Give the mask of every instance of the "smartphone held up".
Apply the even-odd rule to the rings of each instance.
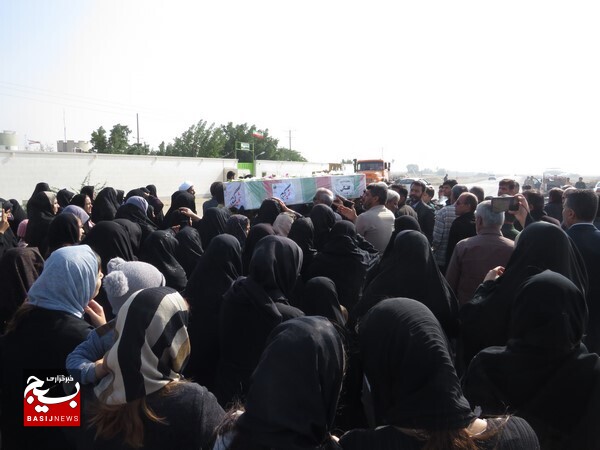
[[[493,212],[497,213],[509,211],[519,211],[519,202],[517,197],[513,196],[504,196],[502,197],[493,197],[491,201],[492,209]]]

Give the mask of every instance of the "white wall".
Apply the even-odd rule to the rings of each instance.
[[[236,168],[236,159],[226,159],[123,155],[51,152],[19,151],[0,151],[0,198],[14,198],[19,201],[28,200],[37,182],[47,182],[54,191],[65,188],[78,193],[88,175],[89,179],[85,184],[94,185],[98,187],[107,186],[126,191],[150,184],[156,185],[159,196],[163,199],[169,201],[171,195],[184,180],[194,183],[197,197],[209,197],[209,186],[215,181],[225,181],[227,171]],[[269,176],[274,174],[280,176],[311,176],[313,172],[328,170],[328,163],[297,162],[256,160],[256,173],[260,177],[264,171]]]
[[[0,198],[14,198],[21,202],[29,198],[37,182],[47,182],[53,190],[65,188],[78,193],[88,175],[89,179],[86,184],[100,186],[104,185],[127,191],[150,184],[156,185],[160,198],[168,199],[183,181],[187,180],[193,183],[198,197],[208,196],[210,184],[216,181],[224,181],[225,169],[235,168],[236,161],[232,159],[169,157],[74,153],[4,151],[0,150]]]

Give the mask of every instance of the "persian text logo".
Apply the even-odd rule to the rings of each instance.
[[[62,375],[45,377],[45,381],[41,380],[35,376],[29,376],[24,392],[24,426],[80,426],[81,419],[80,406],[80,386],[78,382],[73,383],[73,377]]]

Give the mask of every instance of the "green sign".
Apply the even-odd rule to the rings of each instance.
[[[251,149],[251,143],[241,142],[236,141],[236,150],[250,151]]]

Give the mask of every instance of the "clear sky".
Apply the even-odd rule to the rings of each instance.
[[[161,141],[169,142],[199,120],[255,124],[288,146],[288,129],[292,135],[292,146],[311,161],[336,162],[343,158],[383,157],[401,169],[411,162],[423,167],[514,173],[540,173],[544,168],[556,167],[582,174],[600,174],[600,1],[588,1],[384,1],[178,0],[0,0],[1,35],[0,40],[0,128],[52,145],[63,138],[63,110],[68,139],[89,140],[91,132],[101,126],[108,130],[116,123],[130,125],[135,140],[135,113],[140,116],[140,139],[156,148]]]

